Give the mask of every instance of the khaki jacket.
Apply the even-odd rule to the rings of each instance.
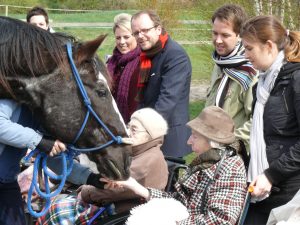
[[[168,167],[163,154],[160,148],[163,142],[163,138],[158,138],[144,144],[139,145],[132,148],[133,153],[132,158],[132,162],[130,168],[131,176],[137,180],[141,184],[146,187],[150,187],[162,190],[166,187],[168,178]],[[140,197],[135,194],[129,190],[115,190],[99,189],[93,186],[88,185],[84,185],[81,190],[81,194],[82,200],[88,203],[92,203],[97,205],[101,205],[114,202],[116,208],[116,212],[118,213],[129,210],[131,208],[140,203]]]
[[[236,137],[244,141],[248,154],[249,152],[250,135],[250,131],[252,120],[252,116],[251,112],[253,99],[252,90],[253,85],[257,82],[257,78],[255,77],[248,90],[244,91],[241,85],[235,81],[229,78],[230,82],[227,94],[226,93],[224,104],[222,108],[229,114],[234,121],[235,125],[235,133]],[[212,74],[210,87],[207,92],[206,107],[208,106],[215,105],[216,96],[217,94],[217,90],[221,81],[223,74],[219,66],[215,65]]]

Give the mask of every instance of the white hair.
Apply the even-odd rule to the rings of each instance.
[[[209,145],[210,143],[211,148],[219,148],[224,146],[224,145],[215,141],[211,140],[209,140]]]

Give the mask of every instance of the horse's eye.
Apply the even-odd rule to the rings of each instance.
[[[104,89],[99,89],[101,90],[97,90],[96,93],[97,93],[99,97],[106,97],[107,93],[108,92]]]

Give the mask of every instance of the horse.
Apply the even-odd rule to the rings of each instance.
[[[127,137],[127,131],[110,91],[108,74],[104,64],[97,56],[96,52],[107,35],[101,35],[93,40],[82,42],[76,41],[74,37],[60,33],[51,33],[32,25],[16,19],[5,17],[0,17],[0,40],[0,98],[6,98],[13,99],[19,103],[27,105],[39,120],[44,130],[52,137],[67,143],[72,143],[81,128],[87,112],[86,103],[83,99],[73,76],[66,48],[66,43],[71,43],[72,57],[89,99],[89,103],[102,121],[113,134],[123,137]],[[128,148],[114,143],[101,150],[86,153],[90,159],[96,163],[99,171],[106,177],[113,179],[127,179],[129,175],[130,158]],[[74,145],[78,148],[93,148],[107,142],[111,137],[94,117],[89,116],[84,129]]]

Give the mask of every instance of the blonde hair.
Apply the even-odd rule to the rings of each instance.
[[[276,44],[279,51],[284,49],[286,60],[292,62],[300,62],[300,32],[292,31],[287,31],[278,19],[273,16],[257,16],[248,20],[242,27],[240,35],[241,37],[251,41],[258,42],[265,44],[269,39]]]
[[[114,18],[114,19],[113,31],[115,34],[116,28],[120,28],[126,30],[127,30],[131,33],[132,33],[131,26],[131,20],[132,16],[129,14],[125,13],[121,13],[117,15]]]

